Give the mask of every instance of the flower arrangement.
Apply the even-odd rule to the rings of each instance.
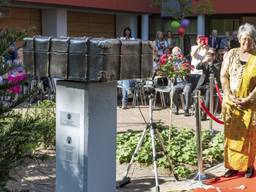
[[[178,77],[182,78],[189,74],[193,67],[187,60],[182,53],[178,52],[180,53],[170,54],[165,54],[161,56],[160,61],[160,74],[161,74],[170,78],[171,79]]]
[[[22,68],[23,67],[18,67],[10,71],[7,78],[8,82],[9,83],[13,86],[7,90],[9,91],[7,92],[15,94],[21,93],[22,90],[21,89],[20,83],[21,83],[27,79],[27,76],[25,72]]]

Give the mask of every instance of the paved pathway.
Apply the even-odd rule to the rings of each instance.
[[[124,132],[128,130],[140,131],[144,129],[145,127],[145,123],[138,107],[134,108],[131,108],[124,110],[120,108],[117,108],[117,128],[118,132]],[[153,112],[153,118],[154,122],[162,122],[167,125],[170,125],[171,121],[171,115],[172,117],[172,124],[177,127],[182,128],[186,128],[195,129],[196,125],[196,121],[194,116],[184,117],[182,110],[180,114],[181,115],[173,115],[175,114],[170,115],[170,110],[169,108],[165,109],[156,108]],[[143,106],[140,108],[143,115],[144,115],[147,122],[149,121],[149,108],[147,107]],[[205,121],[201,121],[203,130],[204,129],[208,129],[209,127],[209,120]],[[223,130],[223,126],[213,122],[213,128],[216,130]]]

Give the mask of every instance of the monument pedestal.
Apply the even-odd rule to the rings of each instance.
[[[116,185],[116,158],[115,154],[116,144],[116,101],[116,82],[99,83],[66,81],[58,81],[56,95],[56,145],[56,192],[114,192]]]

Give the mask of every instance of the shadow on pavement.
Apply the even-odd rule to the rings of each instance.
[[[122,188],[118,188],[116,192],[144,192],[155,191],[155,179],[153,178],[146,178],[142,179],[132,179],[131,182]],[[159,185],[163,184],[165,181],[166,180],[160,179],[159,180]]]

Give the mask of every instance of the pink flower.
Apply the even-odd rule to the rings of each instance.
[[[168,60],[170,61],[174,60],[173,59],[172,55],[168,55]]]
[[[194,67],[195,66],[193,66],[188,62],[184,62],[181,66],[182,70],[190,72]]]
[[[27,79],[27,75],[23,73],[19,73],[17,76],[9,75],[7,79],[9,83],[13,84],[14,86],[8,89],[8,92],[17,94],[21,92],[21,86],[16,84],[18,84],[18,83]]]
[[[183,54],[179,54],[176,56],[180,59],[183,59],[184,58]]]
[[[173,67],[174,72],[175,71],[179,70],[178,69],[178,68],[175,64]]]
[[[21,92],[21,88],[18,84],[17,86],[12,87],[8,89],[9,94],[10,93],[19,94]]]

